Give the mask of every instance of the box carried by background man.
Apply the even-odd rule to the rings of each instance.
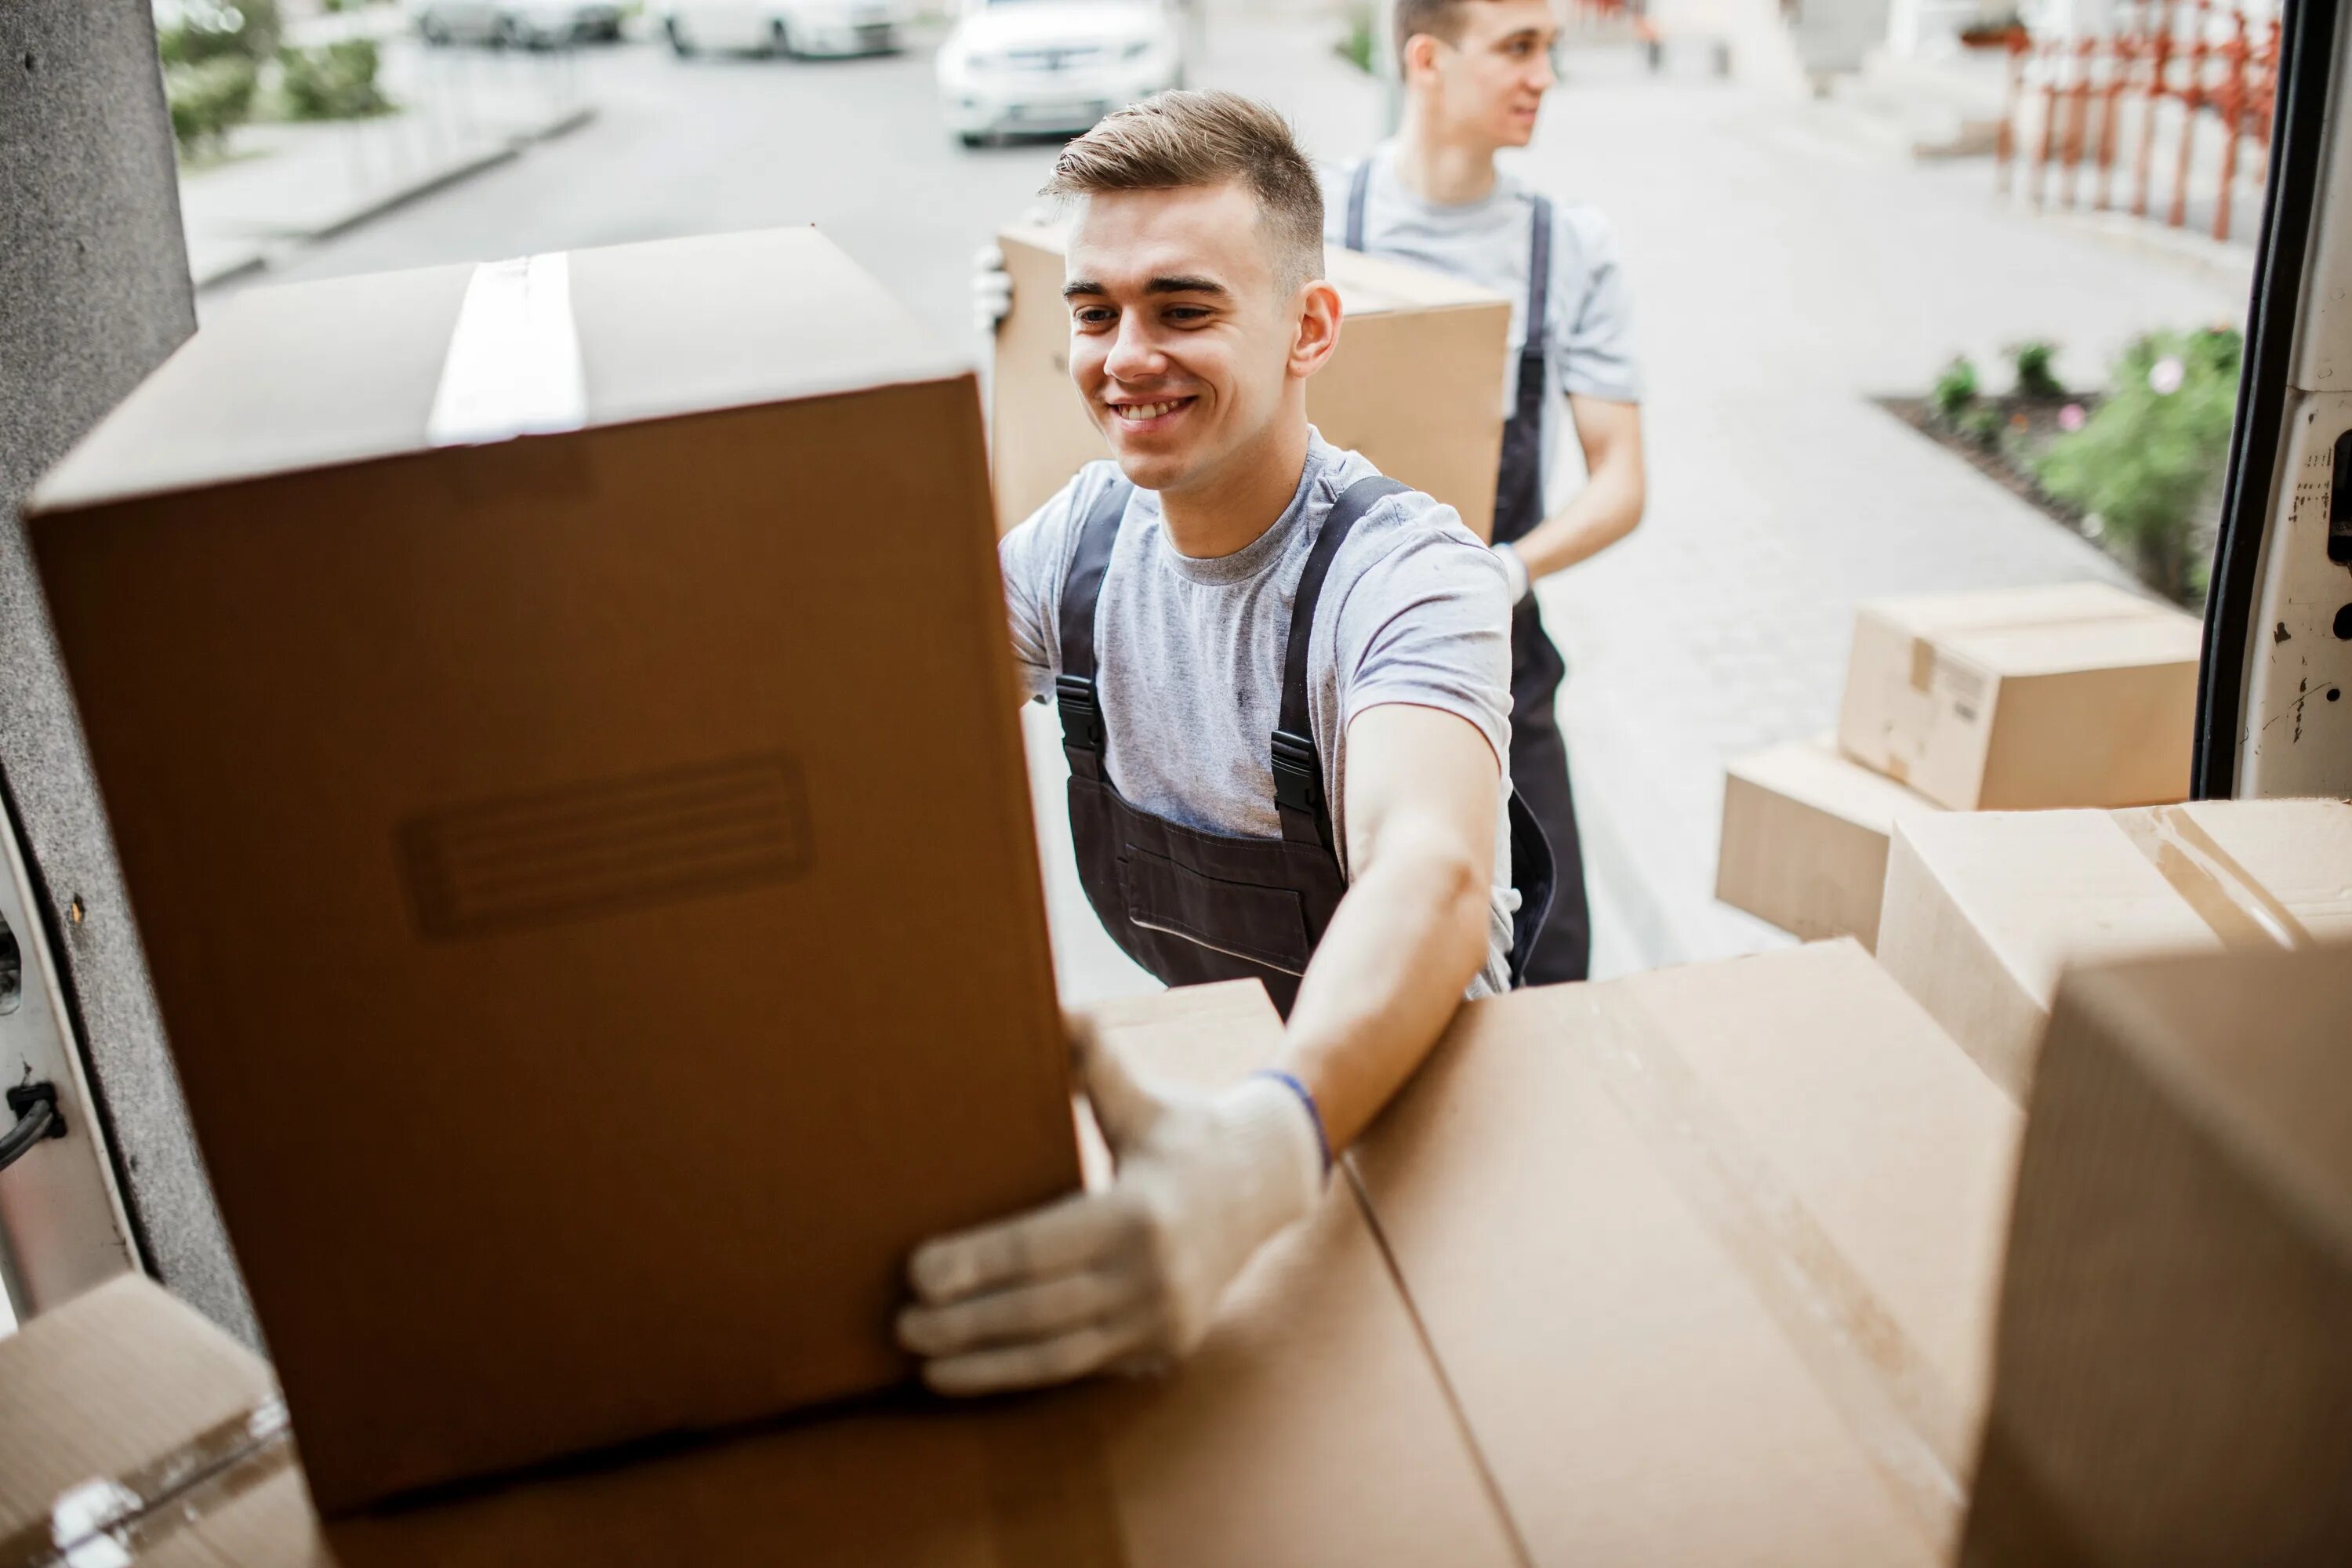
[[[1327,269],[1343,301],[1339,344],[1331,361],[1308,384],[1308,417],[1334,447],[1359,451],[1382,472],[1453,506],[1478,537],[1489,538],[1502,436],[1510,302],[1503,297],[1439,274],[1333,247],[1326,252]],[[1054,496],[1085,463],[1110,455],[1068,374],[1069,314],[1062,299],[1064,228],[1019,225],[998,237],[1015,301],[996,336],[992,448],[999,531],[1010,530]]]

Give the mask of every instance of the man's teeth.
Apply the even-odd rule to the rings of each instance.
[[[1158,417],[1176,410],[1184,400],[1180,399],[1155,403],[1117,405],[1117,410],[1120,416],[1129,420],[1140,421]]]

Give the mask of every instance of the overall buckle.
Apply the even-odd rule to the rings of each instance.
[[[1326,814],[1321,767],[1318,750],[1312,741],[1278,728],[1272,733],[1272,770],[1276,799],[1279,807],[1308,813],[1320,823]]]
[[[1092,678],[1064,673],[1056,678],[1056,704],[1062,725],[1065,746],[1101,754],[1107,747],[1107,729]]]

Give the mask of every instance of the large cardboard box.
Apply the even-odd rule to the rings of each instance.
[[[254,290],[212,320],[38,487],[31,535],[195,1128],[323,1506],[330,1508],[664,1430],[729,1423],[894,1382],[909,1370],[888,1334],[908,1249],[922,1237],[1051,1197],[1076,1182],[1066,1077],[994,558],[975,383],[829,242],[802,228]]]
[[[2333,936],[2352,936],[2352,805],[2335,801],[2203,802],[2137,810],[1909,817],[1897,826],[1890,858],[1878,954],[1881,963],[2011,1095],[2023,1100],[2061,973],[2068,965],[2164,952],[2208,952],[2228,948],[2299,948]]]
[[[2263,952],[2168,960],[2072,973],[2062,988],[2032,1103],[2000,1313],[1994,1402],[1962,1563],[1985,1568],[2143,1564],[2341,1564],[2352,1561],[2352,945],[2296,952]]]
[[[1990,1321],[2019,1113],[1858,946],[1847,941],[1594,984],[1539,988],[1467,1005],[1408,1094],[1391,1108],[1353,1155],[1383,1240],[1535,1563],[1928,1564],[1945,1562],[1973,1458],[1990,1352]]]
[[[1511,303],[1499,295],[1431,271],[1331,247],[1326,268],[1341,296],[1343,318],[1339,348],[1308,385],[1308,415],[1328,441],[1361,453],[1381,471],[1454,506],[1475,533],[1489,538],[1501,443]],[[1051,498],[1086,463],[1109,455],[1068,372],[1069,314],[1063,300],[1065,227],[1021,225],[998,237],[1013,284],[1013,307],[996,335],[992,445],[999,529],[1010,530]]]
[[[132,1563],[278,1568],[467,1568],[558,1563],[581,1568],[1184,1568],[1202,1563],[1499,1568],[1522,1561],[1351,1187],[1340,1180],[1313,1218],[1252,1263],[1197,1355],[1166,1378],[1101,1379],[1047,1394],[954,1404],[908,1394],[562,1469],[316,1523],[280,1443],[247,1468],[269,1468],[268,1490],[186,1490],[144,1512],[151,1524],[128,1542]],[[34,1469],[0,1463],[0,1542],[47,1526],[59,1491],[81,1482],[162,1473],[155,1458],[268,1403],[267,1369],[151,1286],[126,1280],[32,1326],[32,1346],[0,1344],[0,1458],[67,1449]],[[1101,1015],[1160,1077],[1214,1082],[1269,1058],[1280,1024],[1255,983],[1120,1003]],[[29,1374],[41,1396],[17,1397]]]
[[[1853,758],[1954,810],[2126,806],[2179,801],[2187,795],[2202,631],[2196,617],[2103,584],[2082,584],[1879,600],[1859,609],[1838,731],[1840,745]]]
[[[1727,769],[1716,897],[1809,941],[1851,934],[1866,948],[1875,946],[1891,828],[1900,816],[1941,810],[1933,801],[1839,754],[1831,737],[1769,748],[1735,760]]]

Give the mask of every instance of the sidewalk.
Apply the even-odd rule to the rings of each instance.
[[[198,289],[250,273],[289,247],[331,235],[517,155],[524,147],[585,124],[594,110],[582,90],[580,63],[572,51],[536,54],[460,47],[433,49],[402,34],[383,38],[382,84],[401,110],[372,120],[317,122],[255,122],[236,129],[227,162],[182,174],[180,200],[192,275]]]
[[[1832,726],[1855,602],[1874,595],[2124,575],[2105,556],[1864,401],[1869,394],[1923,388],[1955,352],[1999,366],[2004,345],[2040,336],[2062,344],[2061,375],[2095,384],[2113,353],[2141,330],[2243,319],[2244,295],[2177,257],[2128,251],[2074,225],[2037,219],[1997,200],[1982,160],[1922,166],[1846,153],[1804,129],[1790,108],[1732,85],[1642,79],[1631,56],[1577,55],[1521,168],[1553,195],[1591,201],[1612,217],[1622,244],[1645,375],[1650,506],[1639,532],[1602,556],[1543,585],[1543,608],[1572,669],[1562,700],[1596,900],[1596,971],[1607,973],[1749,951],[1789,940],[1712,900],[1723,763],[1747,750]]]

